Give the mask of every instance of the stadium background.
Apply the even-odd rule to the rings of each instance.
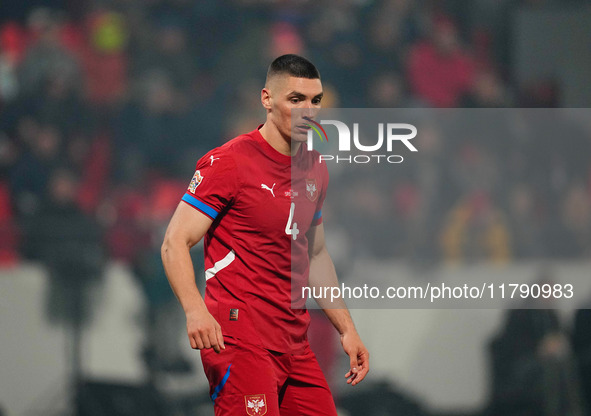
[[[196,159],[208,149],[259,124],[264,117],[258,98],[267,63],[282,53],[298,53],[310,58],[321,70],[327,105],[334,107],[590,107],[591,11],[586,1],[514,0],[264,1],[116,0],[4,0],[0,5],[0,325],[0,413],[8,415],[58,414],[211,414],[197,354],[187,351],[182,319],[161,269],[158,252],[163,230],[193,170]],[[588,271],[591,251],[591,140],[587,131],[581,140],[557,136],[563,145],[535,140],[500,145],[469,140],[452,144],[431,142],[432,163],[400,175],[386,196],[363,180],[351,185],[356,191],[336,211],[341,221],[353,220],[374,201],[386,199],[388,210],[375,215],[395,215],[402,227],[393,246],[372,238],[372,223],[361,229],[332,231],[337,267],[350,267],[338,252],[344,240],[377,268],[407,272],[404,264],[433,267],[458,267],[459,272],[493,273],[498,266],[524,278],[541,272],[547,280],[564,270]],[[515,388],[509,401],[498,388],[508,383],[497,363],[500,334],[512,338],[502,362],[513,360],[512,353],[535,359],[543,333],[509,332],[505,311],[354,311],[355,318],[373,356],[371,378],[353,392],[344,388],[340,375],[346,366],[334,342],[324,336],[326,323],[318,318],[311,334],[344,414],[577,414],[578,404],[589,398],[589,323],[585,309],[541,317],[552,322],[542,332],[561,334],[560,371],[551,377],[570,410],[544,411],[539,403],[531,405],[527,390]],[[447,180],[443,194],[433,193],[432,173]]]

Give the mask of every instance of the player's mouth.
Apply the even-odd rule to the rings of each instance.
[[[307,133],[307,131],[311,129],[311,128],[310,124],[299,124],[295,126],[297,132],[302,133]]]
[[[312,128],[312,123],[314,123],[312,119],[308,117],[304,116],[302,121],[301,123],[296,125],[296,129],[301,133],[305,133]]]

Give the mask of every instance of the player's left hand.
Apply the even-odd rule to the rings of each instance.
[[[341,335],[341,342],[344,350],[350,359],[350,368],[345,377],[347,380],[347,384],[351,384],[353,386],[357,384],[363,380],[369,371],[369,353],[367,349],[364,345],[356,331],[352,331]]]

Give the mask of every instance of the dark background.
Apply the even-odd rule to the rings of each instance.
[[[107,414],[135,414],[147,396],[159,403],[149,408],[156,414],[197,412],[201,397],[208,403],[200,372],[186,357],[182,320],[162,271],[158,253],[162,233],[193,172],[196,160],[206,151],[243,132],[252,130],[265,119],[259,100],[267,64],[278,55],[295,52],[311,59],[322,73],[326,107],[463,107],[467,108],[586,107],[591,104],[590,8],[587,1],[517,0],[197,1],[183,0],[3,0],[0,5],[0,257],[3,305],[22,304],[39,314],[39,325],[61,333],[65,358],[58,367],[68,374],[64,386],[44,389],[25,403],[0,395],[6,414],[36,414],[38,408],[57,408],[56,413]],[[430,156],[419,166],[411,166],[392,179],[385,195],[374,184],[353,180],[354,197],[338,208],[340,221],[357,218],[361,209],[371,209],[373,201],[402,224],[396,245],[386,246],[373,239],[371,225],[353,232],[353,243],[377,261],[405,260],[420,266],[483,264],[517,265],[529,261],[578,263],[588,260],[591,253],[591,142],[588,124],[576,132],[557,130],[554,140],[537,140],[535,129],[505,137],[467,138],[450,143],[427,137],[421,150]],[[542,324],[530,333],[522,331],[540,320],[538,316],[508,316],[482,351],[491,367],[485,374],[490,385],[477,404],[456,406],[493,414],[581,414],[589,380],[588,325],[584,311],[564,318],[541,316]],[[84,342],[97,310],[104,310],[110,291],[98,297],[114,264],[126,271],[143,303],[134,326],[144,335],[134,353],[144,369],[142,377],[119,388],[85,371]],[[339,403],[353,414],[414,414],[442,409],[390,384],[394,376],[383,384],[372,384],[352,399],[345,394]],[[341,367],[331,352],[339,349],[327,340],[316,345],[328,372]],[[171,388],[162,380],[201,377],[200,387]],[[22,333],[30,333],[35,326],[1,311]],[[514,387],[548,378],[535,395]],[[1,359],[15,364],[29,360],[24,352],[13,356],[10,349]],[[544,402],[544,391],[559,391],[558,405]],[[5,371],[1,374],[0,392],[12,383]],[[445,182],[446,193],[434,188],[434,177]],[[201,266],[199,248],[195,252],[196,269]],[[18,380],[36,379],[22,371]]]

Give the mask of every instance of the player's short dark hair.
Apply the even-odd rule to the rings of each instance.
[[[320,79],[320,74],[317,68],[307,59],[298,55],[292,54],[287,54],[278,57],[269,66],[267,73],[267,82],[272,77],[278,75],[287,75],[299,78],[316,79]]]

